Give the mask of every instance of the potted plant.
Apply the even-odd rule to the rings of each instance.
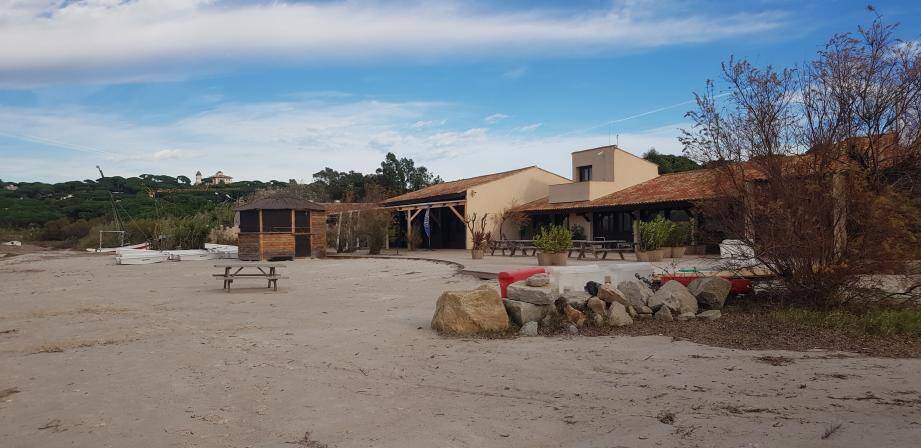
[[[661,216],[657,216],[653,221],[639,223],[640,243],[636,251],[637,260],[640,261],[650,262],[661,261],[664,256],[664,251],[662,248],[666,241],[670,232],[671,224]]]
[[[470,232],[471,238],[471,255],[472,259],[483,259],[484,253],[491,241],[491,234],[485,230],[486,226],[486,222],[488,214],[485,214],[478,219],[476,212],[471,216],[467,216],[465,220],[466,226]]]
[[[567,262],[567,256],[572,244],[572,232],[564,226],[551,225],[551,226],[542,228],[538,234],[534,239],[534,245],[540,251],[537,255],[539,265],[544,266],[565,266]]]
[[[689,237],[690,227],[689,223],[685,222],[670,222],[671,225],[669,231],[668,237],[666,242],[667,246],[662,248],[666,250],[665,256],[672,258],[679,258],[683,257],[686,251]]]

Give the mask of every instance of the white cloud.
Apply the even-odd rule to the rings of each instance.
[[[520,66],[515,68],[505,71],[502,76],[506,79],[512,79],[510,80],[518,79],[524,76],[528,72],[528,68],[525,66]]]
[[[443,119],[441,120],[421,120],[417,121],[410,126],[410,128],[415,129],[420,129],[424,128],[431,127],[443,126],[447,121]]]
[[[526,125],[514,128],[513,131],[520,132],[532,132],[536,130],[543,125],[541,124],[543,123],[533,123],[535,124]]]
[[[374,1],[352,1],[313,3],[266,1],[256,4],[225,0],[91,0],[64,2],[57,0],[0,0],[0,79],[8,84],[68,79],[65,74],[99,71],[128,80],[159,76],[171,79],[176,73],[222,61],[239,63],[276,58],[286,63],[334,61],[364,62],[370,59],[406,56],[414,58],[463,54],[522,55],[565,55],[603,51],[619,51],[711,41],[774,30],[784,25],[785,15],[775,12],[718,14],[700,12],[678,14],[667,6],[644,2],[625,2],[620,6],[574,11],[534,8],[515,11],[492,11],[455,2],[403,2],[397,7]]]
[[[313,173],[328,166],[340,170],[373,171],[388,151],[413,158],[448,180],[536,164],[557,173],[570,173],[570,152],[605,145],[619,139],[620,147],[639,155],[653,146],[664,153],[679,153],[677,124],[640,132],[622,133],[617,137],[596,133],[567,134],[550,136],[533,133],[493,133],[482,127],[452,129],[412,128],[405,124],[431,120],[431,115],[451,117],[451,106],[432,102],[386,102],[355,100],[343,102],[304,100],[248,104],[221,104],[207,111],[159,125],[137,123],[117,115],[101,114],[75,107],[37,108],[0,106],[0,159],[13,161],[6,165],[3,180],[67,180],[97,177],[94,166],[100,164],[108,175],[128,176],[149,173],[192,176],[196,171],[209,172],[221,170],[239,179],[309,179]]]
[[[509,118],[509,115],[504,114],[500,113],[495,113],[484,118],[484,121],[489,124],[494,124],[505,119]]]

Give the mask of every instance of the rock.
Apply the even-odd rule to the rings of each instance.
[[[724,305],[731,288],[731,283],[724,278],[711,276],[695,279],[688,285],[688,289],[691,294],[695,296],[701,308],[706,309],[721,309]]]
[[[631,318],[636,318],[636,317],[638,314],[635,308],[631,305],[632,306],[627,306],[626,309]]]
[[[550,278],[548,274],[544,273],[539,273],[533,275],[526,280],[526,285],[534,287],[541,287],[546,286],[550,284]]]
[[[600,299],[601,298],[596,297],[592,297],[587,300],[586,304],[586,308],[595,314],[605,316],[605,302]]]
[[[474,290],[446,291],[438,298],[434,315],[430,327],[441,333],[460,335],[468,335],[486,332],[503,331],[509,329],[509,319],[498,292],[487,285]]]
[[[637,314],[636,319],[641,320],[648,320],[653,318],[653,314]]]
[[[657,320],[670,321],[674,320],[671,310],[668,306],[660,306],[659,310],[654,313],[653,317]]]
[[[711,320],[715,320],[721,317],[721,310],[706,310],[697,315],[696,317],[702,319]]]
[[[644,306],[637,309],[637,313],[640,315],[647,314],[649,315],[653,314],[653,310],[649,307],[648,306]]]
[[[686,313],[682,313],[676,317],[677,320],[681,320],[683,321],[695,319],[697,317],[696,314],[688,312],[684,312]]]
[[[638,310],[642,307],[647,305],[649,299],[654,293],[646,284],[638,280],[628,280],[618,283],[617,289],[628,301],[632,305]]]
[[[604,315],[594,314],[593,313],[592,318],[593,324],[597,327],[601,327],[605,325],[606,320]]]
[[[569,334],[573,335],[577,335],[579,334],[579,330],[577,326],[571,323],[566,325],[566,329]]]
[[[648,301],[650,307],[654,310],[663,305],[668,306],[671,311],[679,313],[696,313],[698,309],[697,300],[687,289],[687,288],[677,281],[671,280],[662,285]]]
[[[592,296],[597,296],[598,292],[599,289],[601,285],[599,283],[592,281],[588,281],[584,287],[584,291],[586,292]]]
[[[565,291],[561,296],[568,304],[572,306],[578,310],[582,311],[586,310],[587,301],[592,296],[586,292],[582,291]]]
[[[563,313],[565,317],[569,322],[574,324],[580,328],[584,324],[586,320],[586,316],[581,312],[569,305],[567,303],[563,308]]]
[[[609,325],[620,327],[620,326],[633,325],[633,320],[628,313],[625,307],[619,303],[615,302],[611,303],[607,311],[607,321]]]
[[[507,286],[507,298],[539,305],[550,305],[555,301],[550,286],[533,287],[527,285],[526,281],[518,281]]]
[[[523,325],[529,322],[538,322],[545,316],[552,311],[552,307],[548,305],[535,305],[531,303],[515,300],[505,299],[503,302],[506,310],[511,321],[519,325]]]
[[[632,304],[620,291],[613,286],[608,284],[605,284],[600,287],[598,291],[598,298],[607,303],[620,303],[626,307]]]
[[[519,335],[524,336],[538,336],[538,323],[534,321],[530,321],[523,325],[519,331]]]
[[[553,317],[549,314],[548,314],[541,320],[540,325],[540,326],[545,328],[549,328],[553,325],[554,321]]]

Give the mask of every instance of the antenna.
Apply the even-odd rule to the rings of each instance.
[[[616,134],[616,141],[615,146],[618,147],[619,147],[619,134]]]

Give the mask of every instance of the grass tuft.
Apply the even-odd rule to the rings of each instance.
[[[774,316],[778,319],[816,327],[841,330],[860,335],[889,336],[903,335],[908,336],[921,336],[921,309],[915,308],[893,309],[873,309],[860,312],[845,310],[815,310],[796,308],[773,311]]]

